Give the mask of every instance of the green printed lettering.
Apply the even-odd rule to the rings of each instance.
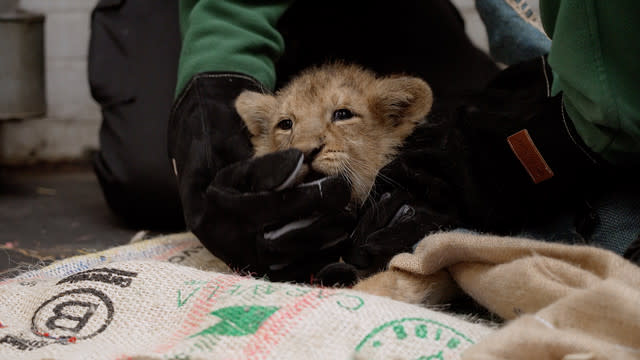
[[[441,351],[437,353],[437,354],[429,356],[422,356],[416,360],[436,360],[434,359],[444,360],[443,355],[442,356],[443,351]]]
[[[358,296],[349,294],[340,293],[335,295],[340,295],[345,297],[348,298],[355,299],[355,303],[350,306],[346,305],[342,303],[342,300],[338,300],[336,303],[341,307],[347,309],[347,310],[356,311],[361,308],[364,304],[364,300]]]
[[[451,349],[453,349],[457,347],[460,343],[461,341],[457,338],[451,338],[447,344],[447,347]]]
[[[317,297],[318,299],[322,299],[330,297],[334,295],[336,294],[332,291],[329,291],[327,296],[326,294],[325,296],[325,289],[319,289],[318,292]]]
[[[237,293],[242,287],[242,285],[240,284],[236,284],[227,292],[231,295],[236,295],[236,291]]]
[[[378,326],[365,336],[356,347],[354,351],[359,352],[364,348],[366,344],[370,345],[378,341],[377,337],[382,333],[388,329],[401,334],[407,326],[412,329],[412,324],[417,324],[413,327],[417,338],[427,338],[427,328],[431,325],[437,327],[435,336],[438,341],[442,336],[443,332],[451,333],[455,337],[455,341],[449,341],[450,348],[456,347],[460,344],[464,343],[469,345],[474,344],[473,340],[462,333],[451,327],[433,320],[422,318],[403,318],[391,321]],[[424,357],[419,359],[439,359],[443,357],[442,352],[428,357]],[[401,329],[398,325],[402,325]],[[447,339],[451,338],[447,335]]]
[[[219,289],[220,287],[219,285],[215,285],[217,286],[210,288],[213,289],[210,293],[206,300],[208,301],[209,300],[214,296]]]
[[[275,287],[270,284],[258,284],[254,286],[254,290],[253,291],[254,295],[262,295],[260,294],[268,295],[272,294],[278,290]]]
[[[200,346],[204,347],[205,348],[209,351],[213,350],[213,347],[211,346],[210,345],[207,341],[199,341]]]
[[[403,325],[399,324],[393,327],[393,331],[395,332],[396,336],[399,340],[402,340],[406,338],[407,336],[407,334],[405,330]]]
[[[183,306],[198,290],[199,292],[200,287],[199,287],[194,290],[183,300],[181,298],[181,292],[179,289],[178,292],[177,307],[179,308]]]
[[[204,280],[189,280],[184,282],[185,285],[203,285],[208,283],[208,281]]]

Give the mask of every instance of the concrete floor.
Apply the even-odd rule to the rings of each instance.
[[[32,266],[46,264],[56,259],[84,253],[97,251],[129,242],[138,230],[125,227],[109,210],[104,200],[98,183],[91,169],[85,166],[74,166],[61,169],[44,169],[35,167],[23,169],[0,169],[0,278],[7,277]]]

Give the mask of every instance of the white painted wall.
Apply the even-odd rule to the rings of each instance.
[[[43,160],[50,161],[79,158],[87,148],[96,148],[98,144],[98,132],[101,119],[99,108],[90,96],[87,75],[87,59],[90,13],[98,0],[20,0],[21,7],[27,10],[45,13],[46,93],[48,110],[45,117],[11,122],[0,122],[0,164],[15,163],[25,163]],[[482,49],[488,49],[486,32],[474,6],[475,0],[452,0],[458,7],[465,19],[467,32],[473,41]],[[529,5],[538,10],[538,0],[531,0]]]
[[[97,147],[100,118],[99,108],[90,96],[87,75],[87,57],[89,33],[90,13],[98,0],[19,0],[20,7],[26,10],[45,14],[45,53],[47,113],[45,117],[0,123],[0,163],[26,163],[41,160],[52,161],[77,158],[88,148]]]

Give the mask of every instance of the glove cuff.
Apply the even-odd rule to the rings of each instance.
[[[220,85],[220,83],[228,83],[227,85],[235,84],[242,89],[246,89],[263,92],[269,92],[269,90],[253,77],[242,73],[232,72],[203,72],[195,75],[188,82],[180,93],[176,98],[171,113],[172,115],[180,108],[191,93],[198,90],[198,86],[204,86],[208,83],[211,83],[215,85]],[[231,99],[235,99],[236,95]]]
[[[270,92],[259,81],[245,74],[235,73],[205,72],[193,76],[175,101],[171,111],[168,127],[168,154],[174,165],[174,172],[177,172],[176,160],[178,148],[182,146],[184,141],[190,142],[193,136],[200,138],[211,146],[217,158],[212,160],[223,161],[215,165],[219,168],[233,162],[250,157],[251,147],[248,135],[241,120],[234,107],[233,102],[242,91],[247,90],[265,93]],[[198,119],[195,122],[189,119]]]
[[[243,90],[266,91],[262,85],[254,79],[243,74],[225,73],[202,73],[193,77],[175,102],[171,112],[167,131],[168,151],[177,180],[187,226],[192,229],[198,226],[206,209],[202,195],[220,169],[228,164],[249,158],[253,152],[248,132],[234,107],[234,100]]]

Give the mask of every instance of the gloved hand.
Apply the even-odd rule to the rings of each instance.
[[[501,72],[482,92],[452,103],[441,102],[435,106],[426,126],[420,128],[414,134],[422,151],[421,155],[414,163],[428,170],[434,179],[441,179],[455,189],[450,201],[457,203],[463,226],[477,230],[505,234],[518,234],[529,229],[539,228],[558,219],[561,212],[576,213],[583,207],[591,191],[598,188],[608,166],[583,144],[564,108],[561,94],[550,96],[550,69],[543,57],[513,66]],[[409,147],[417,146],[408,142]]]
[[[322,265],[337,260],[336,245],[347,238],[348,232],[352,225],[352,216],[344,209],[350,198],[350,188],[342,178],[329,177],[308,183],[296,185],[291,182],[300,170],[304,157],[300,151],[292,149],[234,163],[221,170],[206,191],[207,207],[203,215],[205,219],[198,230],[212,240],[211,248],[220,250],[220,257],[232,267],[267,274],[271,280],[289,280],[304,281]]]
[[[240,74],[200,74],[193,78],[175,104],[169,124],[169,152],[176,174],[187,226],[209,250],[236,270],[267,276],[272,280],[308,281],[311,274],[323,265],[336,260],[340,240],[345,239],[351,226],[351,216],[343,210],[350,199],[350,186],[339,178],[325,178],[309,184],[292,184],[304,160],[303,154],[295,149],[250,160],[252,150],[247,132],[233,105],[235,99],[242,90],[265,91],[255,80]]]
[[[442,180],[434,177],[418,161],[432,152],[428,146],[418,146],[412,149],[406,149],[381,170],[371,194],[364,205],[359,211],[358,222],[349,239],[348,246],[343,255],[344,263],[336,263],[328,265],[317,274],[317,281],[325,286],[342,285],[351,285],[361,278],[383,269],[391,258],[398,253],[412,251],[414,245],[426,235],[433,232],[451,229],[461,225],[452,187]]]
[[[424,200],[420,200],[406,190],[397,189],[390,192],[386,192],[377,198],[371,197],[366,205],[361,211],[362,215],[358,217],[358,222],[347,243],[342,256],[344,262],[329,264],[317,273],[315,281],[325,286],[351,286],[359,279],[384,269],[392,257],[403,252],[411,252],[415,244],[428,234],[455,228],[460,224],[454,207],[439,207],[434,203],[430,204]]]
[[[579,236],[589,238],[591,214],[583,211],[592,191],[601,187],[603,176],[612,176],[611,169],[582,143],[563,107],[561,94],[551,98],[547,74],[552,74],[543,57],[505,69],[481,93],[454,99],[437,99],[426,123],[417,128],[406,141],[397,158],[380,172],[368,206],[362,210],[356,229],[351,235],[351,247],[344,257],[345,262],[359,269],[360,276],[384,266],[393,255],[408,250],[428,232],[457,227],[491,233],[516,235],[555,225],[557,219],[568,213],[575,214],[575,228]],[[338,270],[344,280],[352,276],[343,267],[329,267],[320,272],[324,277],[336,280]],[[564,229],[549,229],[556,234]],[[375,197],[375,193],[388,195]]]
[[[402,252],[411,252],[414,245],[426,235],[433,232],[447,230],[456,226],[458,222],[455,215],[441,209],[437,209],[426,201],[418,199],[405,190],[397,190],[382,194],[378,200],[366,209],[361,217],[359,217],[357,226],[351,237],[351,249],[344,258],[346,262],[352,264],[362,271],[361,275],[375,271],[382,270],[393,256]]]

